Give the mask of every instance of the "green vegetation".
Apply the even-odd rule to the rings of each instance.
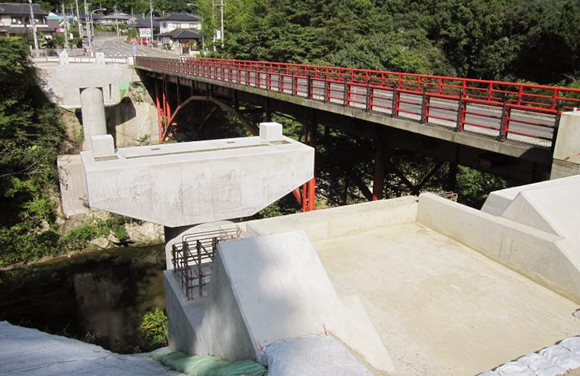
[[[0,85],[3,89],[0,93],[0,266],[27,261],[68,251],[84,249],[91,240],[111,233],[121,242],[127,241],[128,235],[124,226],[128,219],[120,216],[110,216],[106,219],[91,219],[79,227],[74,228],[64,235],[60,233],[57,223],[57,209],[59,197],[58,183],[59,179],[56,162],[60,146],[65,137],[64,126],[60,119],[61,115],[58,109],[48,101],[38,86],[39,79],[37,71],[29,59],[27,47],[20,39],[8,38],[0,38]]]
[[[139,332],[144,339],[145,347],[148,351],[167,345],[168,337],[168,320],[163,309],[161,308],[155,308],[154,310],[146,312],[143,317],[139,328]]]
[[[27,258],[36,258],[54,253],[60,239],[54,224],[56,204],[58,175],[56,161],[60,143],[64,136],[64,127],[59,118],[59,112],[44,96],[37,85],[37,71],[29,59],[26,46],[18,39],[0,38],[0,85],[3,89],[0,93],[0,259],[0,265],[20,261],[23,254]]]

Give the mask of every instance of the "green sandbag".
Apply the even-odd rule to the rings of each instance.
[[[259,364],[251,360],[247,360],[231,363],[214,356],[188,356],[184,353],[167,348],[162,348],[151,353],[151,357],[157,361],[170,368],[192,376],[264,376],[267,370]]]

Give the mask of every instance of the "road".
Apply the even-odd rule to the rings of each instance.
[[[124,58],[134,56],[169,57],[166,53],[148,50],[143,46],[138,46],[137,50],[134,52],[131,43],[127,41],[125,36],[117,37],[115,34],[110,36],[97,36],[93,42],[94,50],[96,52],[105,52],[105,57],[116,58]]]

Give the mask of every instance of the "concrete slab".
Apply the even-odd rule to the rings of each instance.
[[[393,359],[401,375],[465,375],[478,373],[577,333],[580,321],[571,315],[579,307],[574,303],[472,250],[420,224],[413,223],[349,233],[343,236],[315,241],[314,245],[326,270],[330,276],[357,293]]]
[[[81,153],[89,203],[92,207],[172,227],[250,216],[279,199],[312,178],[314,173],[314,149],[286,137],[270,142],[258,137],[227,139],[118,149],[114,158],[97,160],[90,151]]]

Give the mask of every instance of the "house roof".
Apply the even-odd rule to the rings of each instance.
[[[187,29],[182,29],[178,28],[168,32],[155,35],[158,37],[168,37],[174,40],[186,40],[201,39],[201,35],[197,32],[193,30]]]
[[[187,13],[182,12],[180,13],[174,13],[168,14],[159,18],[160,21],[170,20],[177,21],[199,21],[200,19],[198,16]]]
[[[105,16],[100,19],[105,20],[110,19],[113,20],[117,19],[120,20],[129,20],[134,17],[133,16],[123,13],[118,13],[114,14],[110,14]]]
[[[0,35],[7,34],[18,35],[22,35],[31,33],[31,32],[30,28],[14,26],[7,26],[3,27],[0,27]],[[40,33],[45,33],[43,34],[52,33],[56,30],[55,29],[51,27],[38,27],[37,30]],[[43,26],[47,26],[49,25],[45,25]]]
[[[28,4],[8,3],[0,3],[0,14],[8,15],[21,16],[30,16],[30,8]],[[38,4],[33,4],[32,6],[34,15],[46,16],[48,13],[42,10]]]
[[[149,17],[139,17],[135,22],[135,26],[139,28],[150,28],[151,26],[151,21]],[[153,28],[159,28],[159,22],[158,18],[154,17],[153,18]]]

